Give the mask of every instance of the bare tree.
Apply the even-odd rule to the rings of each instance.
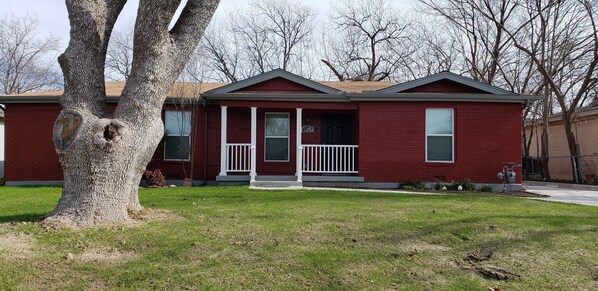
[[[524,9],[521,14],[528,20],[522,26],[505,26],[506,31],[513,41],[514,46],[529,56],[536,68],[543,78],[546,85],[546,94],[553,96],[560,110],[572,160],[574,177],[580,179],[579,150],[572,126],[577,109],[597,85],[596,67],[598,63],[598,29],[596,23],[596,2],[584,0],[568,1],[540,0],[526,0],[523,5]],[[549,115],[552,111],[552,104],[544,104],[544,114]],[[544,117],[544,127],[548,126],[548,119]]]
[[[503,28],[506,23],[514,20],[514,12],[518,4],[518,0],[419,0],[423,7],[441,16],[460,33],[453,35],[461,46],[457,46],[463,58],[465,68],[470,76],[478,81],[493,85],[500,72],[500,67],[505,51],[509,49],[509,39]]]
[[[115,22],[127,0],[66,0],[71,28],[69,46],[59,59],[65,80],[65,90],[61,100],[63,108],[54,125],[53,141],[64,173],[64,185],[61,198],[57,206],[44,221],[48,224],[85,226],[108,222],[117,222],[129,219],[129,213],[137,213],[141,208],[138,197],[138,185],[144,170],[163,136],[164,128],[161,118],[161,111],[168,91],[181,72],[200,39],[202,34],[219,2],[218,0],[187,0],[178,19],[173,19],[178,6],[183,1],[161,0],[140,0],[137,14],[134,38],[134,57],[131,72],[113,114],[108,115],[104,81],[105,77],[104,70],[108,43]],[[168,29],[173,20],[174,26]]]
[[[296,47],[310,40],[314,28],[313,19],[315,15],[312,9],[299,2],[290,2],[287,0],[253,0],[252,7],[256,8],[257,14],[257,20],[266,20],[266,25],[261,28],[271,36],[271,41],[277,49],[275,55],[279,67],[285,70],[288,70],[294,56]]]
[[[178,156],[184,176],[184,186],[192,186],[195,165],[194,161],[196,156],[197,143],[196,143],[199,130],[196,126],[192,126],[199,123],[199,114],[203,107],[203,101],[200,95],[202,83],[194,81],[194,82],[179,82],[172,91],[174,96],[171,97],[174,107],[178,114],[174,114],[170,117],[175,119],[176,123],[176,127],[179,133],[188,133],[188,135],[179,134],[177,143],[180,145]],[[168,139],[166,139],[164,147],[168,143]]]
[[[411,54],[412,50],[408,45],[409,34],[408,27],[389,0],[341,0],[333,4],[330,21],[333,29],[327,33],[324,40],[325,50],[325,57],[321,60],[339,80],[356,80],[379,81],[390,78],[401,64],[404,58]]]
[[[400,81],[405,81],[420,78],[444,71],[456,70],[462,73],[461,58],[458,48],[459,44],[457,40],[456,32],[445,25],[434,22],[435,19],[421,15],[412,35],[410,41],[417,44],[417,49],[413,49],[413,53],[406,57],[397,70],[401,73],[396,74],[395,80]],[[436,23],[430,27],[429,23]],[[442,34],[437,32],[442,30]]]
[[[106,74],[108,79],[116,81],[126,81],[130,74],[133,61],[134,25],[135,24],[131,23],[122,28],[114,30],[110,38],[106,58],[106,67],[107,71]]]
[[[305,71],[305,49],[310,47],[314,26],[314,13],[312,9],[298,1],[290,0],[255,0],[250,3],[250,9],[238,10],[230,13],[229,17],[217,20],[208,30],[202,44],[206,51],[210,67],[216,80],[232,82],[266,72],[276,68],[281,68],[302,75]]]
[[[0,94],[14,94],[45,89],[54,89],[60,86],[60,74],[55,71],[55,63],[50,59],[54,58],[59,46],[59,40],[55,37],[51,35],[44,37],[38,37],[37,33],[38,21],[36,17],[29,15],[21,17],[11,15],[0,18]]]
[[[245,75],[244,66],[242,55],[242,48],[240,42],[239,35],[234,32],[233,25],[229,19],[215,18],[207,29],[202,41],[201,45],[205,52],[209,67],[213,73],[213,79],[222,82],[236,82]]]

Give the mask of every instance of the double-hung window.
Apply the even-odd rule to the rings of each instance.
[[[265,161],[289,161],[289,132],[290,130],[289,113],[265,113]]]
[[[191,112],[187,111],[165,111],[165,134],[164,157],[165,160],[190,160],[190,144],[191,122]]]
[[[426,162],[454,162],[454,113],[453,109],[435,108],[428,108],[426,111]]]

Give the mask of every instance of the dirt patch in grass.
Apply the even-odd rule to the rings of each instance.
[[[405,251],[417,253],[422,252],[433,252],[431,253],[440,252],[447,252],[451,250],[451,248],[446,246],[436,244],[432,244],[424,241],[414,240],[408,240],[401,244],[401,246]]]
[[[125,263],[129,261],[133,260],[139,257],[139,255],[133,252],[121,251],[117,250],[94,249],[85,250],[86,251],[80,255],[76,256],[67,254],[67,259],[74,259],[77,261],[84,263],[92,263],[97,262],[111,264],[118,264]]]
[[[20,234],[13,234],[10,233],[6,234],[0,234],[0,256],[11,259],[27,259],[32,257],[34,253],[33,248],[34,243],[35,245],[35,239],[32,235]]]
[[[134,214],[130,214],[131,220],[124,224],[126,226],[131,226],[135,227],[137,226],[141,226],[147,223],[157,221],[161,222],[172,221],[179,221],[184,220],[184,217],[172,211],[160,209],[143,208],[140,212]]]

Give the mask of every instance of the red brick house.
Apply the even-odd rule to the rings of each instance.
[[[175,84],[164,107],[165,135],[148,169],[160,168],[172,183],[191,177],[195,183],[266,183],[281,181],[297,185],[336,185],[347,182],[356,187],[396,187],[398,183],[410,180],[432,183],[438,180],[450,182],[468,178],[480,185],[497,185],[502,183],[495,177],[505,163],[521,163],[521,112],[528,102],[540,97],[518,95],[447,72],[396,85],[383,82],[315,82],[281,70],[274,71],[231,84]],[[6,104],[6,155],[5,176],[7,184],[44,184],[61,183],[61,169],[54,151],[51,136],[53,123],[60,110],[59,99],[61,91],[0,96],[0,103]],[[107,83],[107,100],[115,104],[125,83]],[[177,96],[190,100],[191,95],[201,97],[197,106],[180,107]],[[516,169],[518,176],[515,184],[521,184],[520,170]]]

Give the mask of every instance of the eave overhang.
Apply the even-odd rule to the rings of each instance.
[[[324,94],[284,93],[272,94],[264,93],[260,94],[242,93],[205,93],[201,96],[209,100],[245,101],[270,101],[293,102],[350,102],[349,98],[344,94],[339,93],[337,94]]]
[[[35,96],[29,95],[21,97],[15,96],[0,96],[0,104],[56,104],[60,103],[61,96]],[[116,96],[107,96],[106,100],[109,103],[118,103],[120,97]],[[164,104],[179,104],[174,100],[181,99],[176,97],[167,97]],[[183,97],[183,99],[191,99],[187,98]]]
[[[477,94],[455,93],[391,93],[369,92],[362,93],[353,93],[347,94],[350,101],[407,101],[411,102],[415,101],[436,102],[478,102],[501,103],[517,103],[526,104],[532,101],[544,99],[540,96],[507,94]]]

